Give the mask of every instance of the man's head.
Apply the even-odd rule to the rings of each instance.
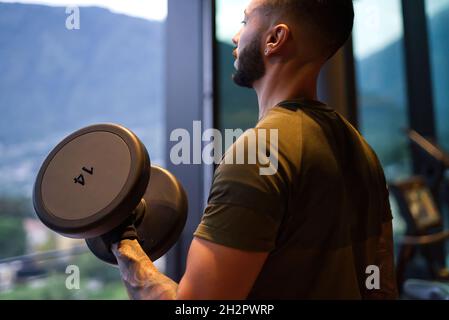
[[[252,0],[246,9],[242,28],[233,39],[236,48],[233,54],[236,58],[234,80],[239,86],[253,87],[254,82],[265,76],[268,60],[284,61],[290,59],[296,59],[299,66],[309,63],[323,64],[342,47],[351,34],[354,18],[354,12],[352,0]]]

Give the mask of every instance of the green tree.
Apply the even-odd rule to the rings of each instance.
[[[0,259],[15,256],[21,255],[25,254],[26,250],[26,236],[25,231],[23,227],[22,219],[13,217],[4,216],[0,216]]]
[[[0,196],[0,217],[5,216],[15,217],[19,218],[35,217],[34,210],[32,204],[32,200],[27,197],[19,197],[21,196],[12,197]]]

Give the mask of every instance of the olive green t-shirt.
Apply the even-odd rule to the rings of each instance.
[[[248,299],[357,299],[365,297],[366,268],[370,265],[381,265],[380,254],[376,251],[382,224],[392,219],[384,174],[376,155],[358,132],[340,115],[331,108],[317,101],[291,100],[279,104],[260,120],[255,129],[248,130],[229,148],[215,172],[208,202],[201,222],[194,235],[218,244],[247,251],[270,253],[249,295]],[[245,151],[244,163],[238,163],[236,154]],[[249,155],[255,150],[258,155],[267,154],[251,161]],[[262,167],[268,171],[261,175]]]

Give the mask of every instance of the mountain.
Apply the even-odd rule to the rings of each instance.
[[[402,168],[408,165],[409,151],[409,144],[402,130],[408,127],[406,76],[403,39],[402,38],[359,62],[356,65],[359,94],[359,104],[364,108],[360,115],[361,128],[368,141],[374,148],[379,155],[386,169],[392,168],[391,176],[394,176],[400,168],[394,168],[399,163]],[[449,9],[446,9],[430,19],[428,24],[434,93],[435,118],[441,145],[449,152],[449,126],[447,120],[449,116],[449,73],[449,61],[447,57],[449,50]]]
[[[35,175],[46,155],[62,138],[73,131],[90,124],[105,122],[120,123],[135,131],[146,145],[154,162],[163,164],[164,146],[164,125],[165,65],[164,24],[118,14],[95,7],[81,8],[81,29],[70,31],[65,26],[67,15],[62,7],[0,3],[0,194],[30,194]],[[358,62],[356,66],[361,106],[361,129],[388,169],[398,162],[406,163],[408,148],[407,141],[398,128],[407,127],[404,62],[402,39]],[[238,88],[232,81],[233,65],[232,46],[218,41],[217,46],[217,101],[220,111],[218,116],[220,128],[248,128],[255,125],[258,113],[257,100],[253,90]],[[448,115],[449,109],[446,103],[449,99],[449,61],[446,56],[449,51],[449,9],[432,18],[430,22],[433,69],[437,108],[437,120],[443,137],[449,137]],[[442,143],[449,149],[449,138]]]
[[[80,9],[81,30],[69,30],[64,26],[68,16],[62,7],[0,3],[0,182],[0,192],[25,192],[29,195],[34,177],[46,154],[65,136],[73,131],[90,124],[109,122],[123,124],[137,133],[147,146],[152,159],[160,163],[163,158],[162,136],[163,132],[164,78],[164,24],[113,13],[107,10],[94,7]]]
[[[380,51],[365,59],[356,61],[356,76],[358,88],[358,103],[362,108],[359,113],[360,130],[367,140],[377,153],[385,168],[388,177],[394,178],[398,176],[407,174],[408,168],[409,150],[408,141],[402,130],[408,128],[406,80],[403,52],[403,38]]]

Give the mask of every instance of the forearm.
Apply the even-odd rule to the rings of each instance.
[[[120,271],[130,299],[143,300],[176,300],[178,284],[160,272],[142,249],[139,243],[135,240],[124,240],[117,244],[113,245],[112,250],[117,259]]]

